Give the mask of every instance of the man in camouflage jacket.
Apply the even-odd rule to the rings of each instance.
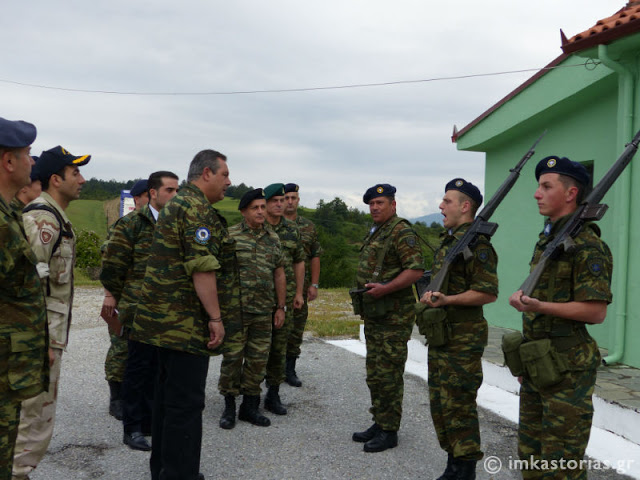
[[[114,299],[113,308],[117,307],[119,319],[123,326],[123,338],[127,341],[125,369],[122,378],[123,442],[133,449],[150,451],[151,447],[144,437],[144,433],[150,434],[154,381],[156,369],[155,347],[128,339],[136,309],[150,251],[156,221],[160,210],[178,193],[178,176],[168,171],[153,172],[145,183],[150,199],[149,203],[121,218],[114,225],[104,252],[100,279],[104,287]],[[106,317],[111,316],[114,312],[104,311]]]
[[[38,261],[30,246],[23,227],[21,213],[9,206],[17,191],[30,183],[30,173],[33,161],[30,155],[30,146],[36,137],[36,126],[23,121],[10,121],[0,117],[0,308],[2,312],[0,319],[0,480],[10,480],[12,475],[12,462],[20,415],[22,401],[44,392],[48,385],[48,369],[47,321],[44,292],[36,266]]]
[[[235,243],[240,279],[242,306],[242,318],[234,325],[225,326],[226,333],[219,382],[219,391],[225,398],[225,409],[220,420],[220,427],[227,429],[233,428],[235,424],[235,397],[242,394],[244,398],[237,418],[259,426],[270,426],[270,420],[258,411],[261,390],[260,385],[265,376],[271,343],[272,320],[276,329],[282,327],[286,313],[275,305],[286,305],[286,282],[284,270],[284,260],[278,236],[270,229],[264,227],[266,204],[263,189],[256,189],[246,193],[240,201],[238,207],[243,216],[242,222],[230,228],[229,232]]]
[[[613,259],[608,246],[600,238],[600,231],[596,224],[588,223],[574,239],[575,247],[568,252],[564,251],[549,261],[531,296],[526,296],[519,290],[510,297],[509,303],[523,314],[523,334],[525,343],[549,338],[556,354],[565,360],[567,369],[556,384],[538,387],[526,372],[521,379],[518,440],[518,452],[521,459],[529,463],[530,468],[522,472],[524,478],[587,479],[587,474],[583,459],[590,434],[593,411],[592,397],[596,379],[596,371],[601,359],[597,343],[587,332],[586,325],[603,323],[608,305],[612,300],[611,283]],[[591,179],[585,167],[564,157],[550,156],[541,160],[535,170],[538,187],[534,195],[541,215],[548,217],[535,249],[530,266],[534,269],[547,245],[570,217],[582,200]],[[534,465],[544,465],[540,470]]]
[[[160,213],[155,230],[130,339],[158,347],[158,371],[153,410],[151,469],[152,479],[194,479],[198,478],[202,438],[202,416],[205,400],[205,388],[210,355],[218,354],[226,331],[222,321],[233,323],[240,314],[240,294],[234,240],[229,236],[225,220],[211,204],[222,200],[230,182],[226,156],[213,150],[203,150],[196,155],[190,164],[188,182]]]
[[[440,479],[474,479],[476,463],[482,456],[476,398],[483,379],[481,359],[488,339],[488,326],[483,314],[483,305],[494,302],[498,296],[497,256],[488,238],[480,236],[476,243],[470,247],[472,256],[466,260],[461,254],[453,262],[444,286],[440,292],[425,291],[420,301],[435,309],[441,309],[445,312],[449,333],[446,343],[439,345],[427,338],[429,344],[428,353],[430,410],[440,446],[448,455],[446,468]],[[441,235],[442,241],[433,263],[433,275],[438,273],[448,252],[467,231],[483,199],[477,187],[461,178],[456,178],[446,185],[443,199],[440,205],[445,231]]]
[[[363,196],[364,203],[368,204],[374,223],[361,248],[356,279],[358,288],[367,289],[361,298],[362,308],[360,314],[364,321],[365,336],[367,353],[366,358],[367,382],[370,392],[372,404],[370,410],[374,423],[368,430],[353,433],[353,441],[364,443],[364,452],[378,452],[397,446],[397,432],[400,426],[402,411],[404,366],[407,358],[407,345],[415,320],[415,299],[412,286],[423,274],[423,259],[416,235],[408,221],[396,216],[395,187],[387,184],[378,184],[368,189]]]
[[[73,299],[73,270],[75,262],[75,235],[65,211],[71,201],[78,199],[85,180],[78,168],[89,163],[90,155],[74,156],[62,147],[58,146],[41,153],[38,164],[43,193],[23,209],[25,230],[41,271],[47,272],[43,282],[45,288],[49,335],[49,354],[51,359],[50,380],[48,391],[23,402],[13,466],[13,476],[17,479],[25,479],[45,455],[53,433],[58,387],[62,356],[68,342]]]

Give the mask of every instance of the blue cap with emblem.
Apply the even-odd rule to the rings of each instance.
[[[289,183],[285,185],[284,188],[285,193],[297,192],[299,191],[299,187],[297,184],[293,183]]]
[[[0,117],[0,146],[10,148],[23,148],[31,145],[34,141],[37,135],[36,127],[32,124],[21,120],[15,121],[8,120]]]
[[[61,146],[57,146],[53,148],[42,152],[39,161],[40,179],[45,180],[58,173],[66,166],[82,166],[88,163],[91,158],[91,155],[77,156],[73,155]]]
[[[482,204],[483,197],[479,190],[476,186],[469,182],[461,178],[455,178],[448,183],[445,187],[445,192],[452,190],[460,191],[462,193],[466,195],[476,202],[478,206]]]
[[[396,192],[396,188],[389,184],[378,184],[371,187],[367,190],[363,196],[363,203],[368,204],[374,198],[385,196],[390,197],[394,197]]]
[[[585,187],[590,183],[590,176],[586,168],[581,164],[565,157],[549,156],[542,159],[537,165],[535,171],[535,176],[538,181],[541,175],[547,173],[555,173],[568,176],[573,178]]]
[[[130,193],[133,197],[141,195],[147,191],[147,187],[148,181],[147,179],[142,179],[144,180],[139,180],[134,184],[130,190]]]

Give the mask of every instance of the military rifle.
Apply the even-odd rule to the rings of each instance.
[[[520,288],[524,295],[530,296],[538,282],[549,260],[555,257],[561,250],[570,251],[575,245],[573,240],[581,231],[586,222],[600,220],[608,209],[608,205],[599,203],[615,181],[633,158],[640,142],[640,130],[626,147],[622,154],[587,197],[580,205],[550,243],[546,247],[533,271],[529,275]]]
[[[459,241],[450,249],[445,257],[441,268],[436,275],[431,278],[428,282],[421,279],[416,282],[416,288],[418,292],[419,298],[427,291],[437,292],[441,290],[444,281],[453,263],[458,256],[462,254],[465,260],[469,258],[473,255],[469,247],[475,243],[479,235],[484,235],[491,237],[498,228],[498,224],[489,222],[488,221],[499,205],[509,192],[519,177],[520,172],[526,163],[535,153],[535,148],[547,132],[546,129],[514,168],[510,169],[510,174],[482,210],[476,217],[471,225]]]

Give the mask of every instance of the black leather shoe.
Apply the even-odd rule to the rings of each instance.
[[[147,451],[151,451],[151,446],[148,442],[144,436],[142,432],[133,432],[130,434],[125,433],[123,437],[123,443],[127,445],[134,450]]]
[[[372,439],[365,443],[364,448],[364,452],[380,452],[392,448],[396,447],[398,442],[397,437],[397,432],[391,431],[380,430]]]
[[[352,436],[352,440],[356,442],[364,443],[374,438],[377,433],[381,430],[380,426],[376,423],[375,423],[366,430],[361,432],[354,432]]]

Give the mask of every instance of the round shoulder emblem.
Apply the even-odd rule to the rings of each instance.
[[[556,163],[556,159],[549,159],[547,163],[547,167],[551,168],[555,167]]]
[[[195,241],[200,244],[203,245],[207,244],[210,238],[211,238],[211,234],[208,228],[201,226],[196,230],[195,235]]]
[[[463,180],[457,180],[455,183],[456,187],[460,187],[464,184]]]
[[[378,192],[376,193],[383,193],[384,190],[382,186],[378,186],[380,187],[377,187],[376,191]]]

